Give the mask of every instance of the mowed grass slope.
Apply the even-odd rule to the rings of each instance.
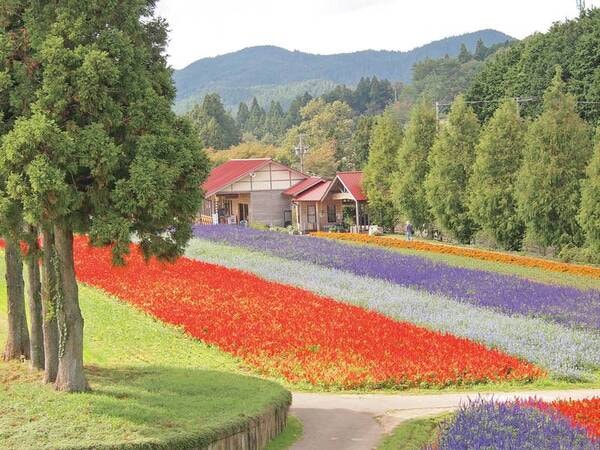
[[[85,286],[80,286],[81,305],[85,321],[85,360],[92,393],[64,395],[40,383],[40,375],[29,370],[26,363],[0,363],[0,449],[81,448],[113,448],[121,445],[125,448],[195,448],[211,441],[224,430],[237,428],[250,416],[258,415],[272,405],[290,402],[289,393],[277,384],[241,374],[243,370],[237,360],[215,348],[189,338],[176,328],[167,326],[103,293]],[[0,252],[0,345],[4,344],[6,333],[6,288],[4,280],[4,257]]]

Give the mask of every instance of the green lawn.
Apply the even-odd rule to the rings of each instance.
[[[388,435],[384,437],[378,446],[376,450],[420,450],[434,439],[439,427],[452,415],[444,414],[444,415],[420,419],[414,419],[403,422]]]
[[[288,421],[286,429],[277,437],[271,441],[264,450],[285,450],[289,448],[296,442],[299,440],[303,433],[303,425],[301,421],[297,418],[293,416],[288,416]]]
[[[41,384],[39,374],[31,373],[25,363],[0,364],[0,449],[30,449],[72,447],[103,448],[123,444],[128,448],[194,448],[212,440],[218,432],[238,426],[249,416],[259,415],[271,405],[288,403],[291,395],[278,384],[245,375],[239,361],[215,348],[186,337],[180,330],[167,326],[136,310],[96,290],[81,285],[81,304],[85,320],[85,360],[88,377],[94,392],[69,395],[55,392],[52,388]],[[4,343],[6,332],[6,293],[3,258],[0,259],[0,346]]]

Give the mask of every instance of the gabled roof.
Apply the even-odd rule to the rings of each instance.
[[[359,171],[355,171],[353,172],[340,172],[335,176],[339,179],[356,201],[366,201],[367,199],[362,187],[363,176],[363,172]]]
[[[218,166],[212,170],[202,187],[205,192],[205,197],[209,197],[219,191],[236,181],[268,164],[272,158],[258,158],[256,159],[233,159]]]
[[[322,201],[328,191],[332,181],[323,180],[324,182],[316,185],[294,198],[294,201],[302,201],[317,202]]]
[[[301,194],[316,185],[327,181],[320,177],[312,176],[291,187],[282,193],[285,195],[295,197]]]

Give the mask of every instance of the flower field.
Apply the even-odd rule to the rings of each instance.
[[[110,249],[92,249],[82,237],[75,242],[76,266],[78,278],[146,311],[163,321],[181,326],[191,335],[237,356],[261,373],[284,378],[295,383],[306,383],[328,388],[396,388],[459,385],[500,381],[526,382],[545,376],[544,370],[515,357],[463,338],[426,329],[410,323],[397,321],[379,313],[336,301],[305,290],[265,280],[248,273],[183,258],[171,265],[153,260],[147,263],[134,246],[125,267],[112,267]]]
[[[498,273],[449,266],[416,256],[405,255],[384,249],[348,245],[327,239],[282,234],[235,227],[219,226],[199,226],[193,231],[198,238],[247,248],[294,260],[303,261],[356,274],[356,275],[385,280],[403,286],[445,296],[478,306],[489,308],[506,313],[540,318],[571,326],[600,330],[600,290],[581,290],[573,287],[545,284]]]
[[[576,401],[560,401],[547,403],[534,399],[516,402],[475,401],[461,408],[442,431],[436,443],[430,448],[442,450],[450,450],[471,448],[516,449],[527,448],[570,449],[591,450],[600,448],[600,419],[598,415],[600,408],[600,397],[595,399]]]
[[[429,242],[415,241],[407,241],[400,239],[392,239],[384,237],[350,233],[334,233],[316,232],[313,236],[324,238],[371,244],[388,248],[397,248],[418,250],[469,257],[478,259],[528,267],[533,267],[558,272],[600,278],[600,268],[596,267],[551,261],[545,259],[478,249]]]
[[[314,264],[275,256],[241,247],[233,247],[211,241],[195,239],[191,242],[186,253],[188,257],[253,273],[262,278],[285,284],[294,285],[321,295],[377,311],[397,320],[409,322],[442,332],[454,334],[518,356],[546,369],[559,378],[578,379],[594,378],[594,372],[600,367],[600,334],[591,330],[576,329],[539,318],[505,314],[488,308],[482,308],[450,298],[405,287],[379,279],[359,276],[349,272],[324,267]]]

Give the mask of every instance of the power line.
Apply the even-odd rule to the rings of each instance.
[[[536,102],[543,101],[543,97],[537,96],[532,96],[526,97],[518,96],[512,98],[516,101],[517,111],[520,116],[520,109],[521,103]],[[452,106],[453,102],[443,102],[435,101],[436,117],[436,122],[439,127],[440,117],[443,108],[447,107]],[[465,101],[466,104],[477,104],[496,103],[500,103],[505,101],[511,97],[506,97],[504,98],[495,99],[479,100],[473,100]],[[600,105],[600,101],[583,101],[576,101],[575,104],[596,104]]]

